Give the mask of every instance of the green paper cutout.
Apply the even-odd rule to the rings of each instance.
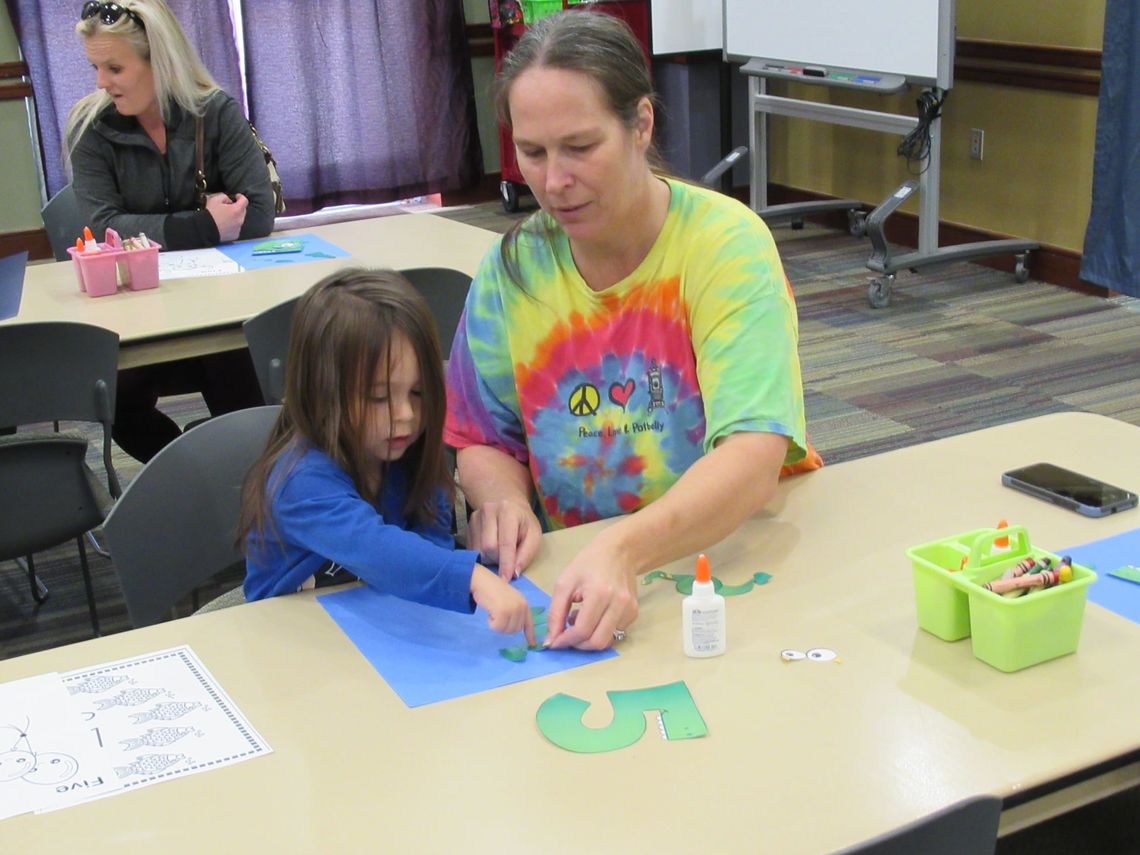
[[[1140,583],[1140,569],[1133,566],[1128,565],[1109,572],[1108,575],[1119,578],[1123,580],[1135,583]]]
[[[678,681],[671,684],[635,690],[611,691],[606,693],[613,710],[612,722],[604,728],[593,728],[582,725],[582,717],[591,703],[563,693],[549,697],[539,708],[536,715],[537,725],[545,737],[560,748],[580,753],[599,753],[622,749],[636,743],[646,731],[645,712],[659,711],[658,722],[663,737],[668,740],[699,738],[707,735],[707,727],[685,683]]]
[[[547,621],[548,617],[545,613],[545,606],[530,607],[535,630],[536,644],[529,646],[523,645],[503,648],[499,650],[501,656],[510,661],[518,663],[526,660],[528,651],[540,652],[546,650],[542,643],[548,630]]]
[[[750,579],[738,585],[727,585],[714,576],[712,579],[715,592],[724,596],[735,596],[747,593],[756,585],[763,585],[770,581],[772,577],[769,573],[757,572]],[[683,574],[676,575],[655,569],[642,579],[642,585],[647,585],[659,578],[675,582],[675,587],[678,592],[686,595],[691,595],[695,576]]]

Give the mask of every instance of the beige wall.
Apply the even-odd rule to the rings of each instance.
[[[942,187],[940,219],[1077,251],[1081,249],[1090,206],[1097,98],[962,80],[950,90],[942,124]],[[807,121],[773,118],[770,180],[799,188],[878,203],[909,175],[904,161],[894,153],[900,137]],[[957,19],[959,37],[1100,49],[1104,22],[1104,0],[1016,0],[999,4],[989,0],[958,0]],[[772,93],[913,115],[918,88],[900,96],[882,97],[803,86],[771,86]],[[969,159],[969,137],[972,127],[984,130],[984,160]],[[918,211],[914,198],[903,209]]]
[[[24,101],[0,101],[0,150],[5,158],[0,174],[0,232],[20,231],[40,228],[43,224],[39,212],[41,201],[36,162],[33,154],[27,109]],[[0,5],[0,62],[11,62],[20,60],[19,48],[5,3]]]

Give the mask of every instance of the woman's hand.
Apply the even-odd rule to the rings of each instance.
[[[612,645],[615,630],[627,628],[638,616],[636,576],[611,546],[603,533],[573,558],[560,575],[555,586],[549,610],[547,644],[551,648],[575,647],[582,649],[600,650]],[[569,612],[573,604],[579,604],[575,613]]]
[[[537,553],[541,540],[541,525],[530,506],[514,499],[503,499],[486,503],[472,514],[468,523],[468,537],[467,548],[478,551],[484,561],[498,564],[498,573],[503,579],[510,580],[521,574],[530,564]]]
[[[206,202],[206,209],[212,216],[218,229],[220,242],[227,242],[234,241],[239,237],[249,203],[247,197],[239,192],[232,200],[224,193],[215,193],[208,196]]]
[[[508,634],[524,630],[527,646],[534,646],[535,640],[533,618],[529,605],[521,592],[511,587],[509,583],[482,565],[476,564],[471,579],[471,594],[476,603],[489,613],[488,624],[495,631]]]

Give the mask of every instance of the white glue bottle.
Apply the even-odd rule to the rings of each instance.
[[[686,655],[692,657],[710,657],[724,654],[726,649],[726,614],[724,597],[716,593],[707,556],[700,553],[696,563],[696,573],[691,595],[685,598],[682,603],[683,648]]]

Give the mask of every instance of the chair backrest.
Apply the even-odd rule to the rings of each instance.
[[[97,422],[103,426],[103,457],[112,496],[120,493],[117,477],[111,461],[111,432],[115,403],[119,348],[118,334],[100,327],[70,322],[39,322],[0,326],[0,426],[14,426],[63,420]]]
[[[261,312],[243,323],[243,332],[249,348],[261,391],[267,403],[281,403],[284,393],[285,370],[292,320],[298,298],[293,298]],[[436,322],[444,359],[448,358],[453,338],[464,307],[471,280],[470,276],[460,271],[447,268],[414,268],[400,271],[424,297]]]
[[[136,628],[165,620],[171,608],[193,589],[242,558],[234,543],[240,510],[241,488],[247,471],[265,447],[270,431],[280,411],[280,406],[266,406],[236,411],[213,418],[191,429],[164,448],[139,472],[109,513],[103,529],[121,585],[131,621]]]
[[[85,463],[87,440],[80,436],[64,434],[38,435],[17,434],[12,436],[0,436],[0,561],[32,554],[59,544],[97,526],[104,518]]]
[[[424,297],[436,322],[444,360],[448,358],[453,340],[473,277],[460,271],[448,268],[413,268],[400,271]]]
[[[267,403],[273,404],[282,402],[284,393],[285,365],[294,310],[299,298],[293,298],[261,312],[243,323],[243,332],[247,342],[262,395]]]
[[[969,798],[880,836],[840,851],[835,855],[912,855],[917,852],[926,855],[958,855],[963,852],[972,855],[991,855],[995,852],[1002,802],[1000,798],[988,795]]]
[[[53,196],[43,208],[41,214],[56,261],[69,260],[68,247],[73,246],[86,225],[71,183],[67,184]]]

